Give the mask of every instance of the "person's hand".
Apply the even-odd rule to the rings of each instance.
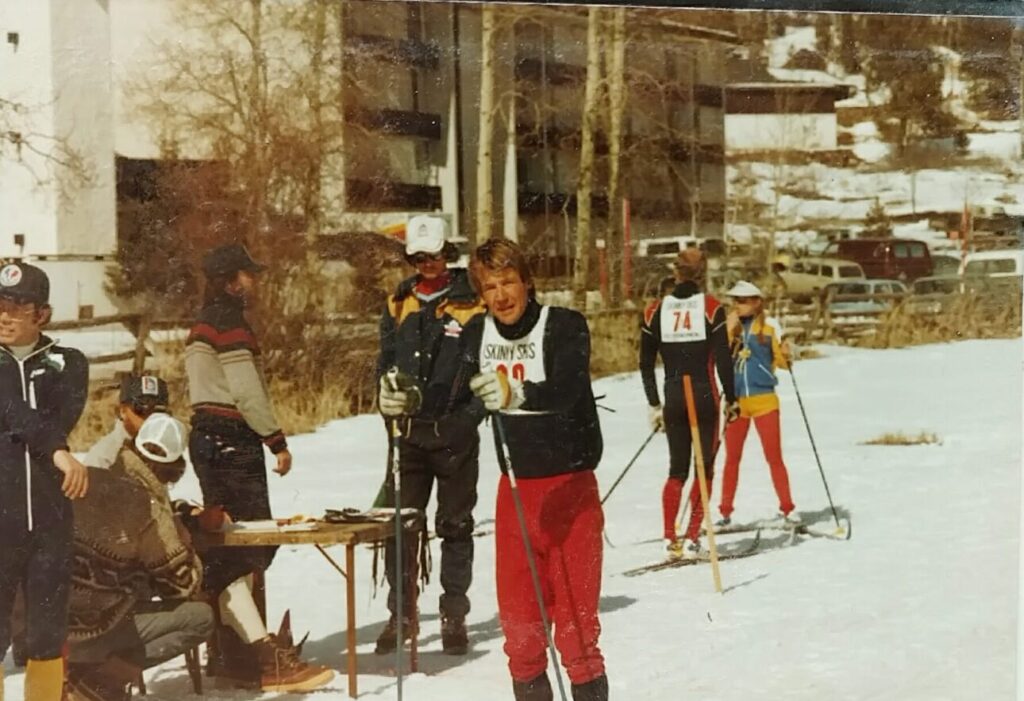
[[[658,405],[649,407],[649,421],[652,431],[661,432],[665,432],[665,423],[663,405]]]
[[[786,365],[791,365],[794,359],[793,356],[793,352],[790,344],[788,340],[783,340],[780,345],[780,349],[781,353]]]
[[[290,472],[292,465],[292,456],[289,450],[286,449],[276,454],[277,464],[273,471],[282,476],[286,475]]]
[[[222,506],[215,505],[203,508],[196,516],[197,523],[202,530],[209,532],[213,532],[221,530],[224,525],[233,522]]]
[[[740,417],[740,406],[738,401],[727,402],[723,409],[724,418],[727,424],[732,423]]]
[[[404,415],[409,416],[413,415],[419,410],[422,400],[422,393],[410,376],[400,373],[388,373],[380,378],[378,404],[381,412],[385,417],[392,418]]]
[[[521,405],[524,399],[521,385],[509,379],[505,373],[495,372],[489,372],[475,375],[470,381],[469,385],[472,392],[483,401],[485,408],[489,411],[498,411],[504,409],[514,409]]]
[[[62,490],[67,499],[76,499],[84,497],[88,490],[88,469],[68,451],[62,449],[54,452],[53,457],[54,466],[64,474],[64,479],[62,483]]]

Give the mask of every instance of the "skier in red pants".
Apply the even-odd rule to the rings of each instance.
[[[524,254],[514,243],[492,238],[475,251],[470,273],[489,311],[481,322],[464,328],[465,357],[475,373],[469,385],[488,411],[497,412],[492,422],[502,461],[496,508],[496,576],[499,613],[516,701],[549,701],[554,697],[547,675],[547,641],[513,493],[510,469],[514,474],[525,517],[527,538],[534,554],[544,607],[554,627],[553,639],[570,679],[574,701],[608,701],[608,682],[598,641],[600,630],[598,607],[601,585],[603,515],[594,471],[604,449],[589,372],[590,337],[585,317],[571,309],[542,306],[534,297],[531,273]],[[499,420],[504,428],[507,456],[496,428]]]
[[[750,282],[740,281],[727,294],[735,301],[735,308],[727,316],[727,327],[734,359],[736,391],[739,398],[740,418],[727,427],[725,436],[726,450],[722,495],[719,509],[722,517],[715,525],[722,527],[731,523],[743,446],[752,420],[758,432],[778,500],[781,520],[796,526],[800,522],[791,496],[787,470],[783,460],[781,449],[779,401],[774,389],[777,382],[775,370],[790,368],[790,350],[779,321],[765,315],[762,291]]]
[[[671,461],[669,475],[662,492],[664,534],[671,557],[697,557],[704,553],[699,541],[703,512],[698,480],[694,480],[690,495],[691,516],[682,540],[675,533],[675,521],[681,502],[683,486],[689,473],[692,450],[692,436],[683,393],[683,377],[690,376],[693,385],[697,425],[699,430],[706,477],[710,486],[718,433],[718,387],[715,378],[716,369],[726,397],[726,419],[730,420],[738,415],[724,309],[717,299],[700,291],[706,267],[702,252],[695,248],[681,251],[675,265],[677,287],[660,301],[646,310],[642,324],[639,365],[644,390],[648,400],[652,428],[666,431]],[[665,368],[665,406],[661,404],[655,376],[655,363],[660,352]]]

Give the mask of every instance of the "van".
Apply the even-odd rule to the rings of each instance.
[[[636,255],[641,258],[664,258],[674,260],[679,252],[687,248],[698,248],[704,252],[708,258],[715,258],[726,254],[726,245],[724,239],[714,238],[700,238],[692,236],[677,236],[642,239],[636,242]]]
[[[989,251],[970,253],[964,258],[961,274],[966,276],[1011,277],[1024,275],[1024,251],[1018,250],[993,250]]]
[[[885,238],[859,238],[833,242],[826,248],[825,255],[846,259],[858,263],[869,278],[884,278],[910,281],[933,274],[933,265],[927,245],[923,242],[911,239]]]

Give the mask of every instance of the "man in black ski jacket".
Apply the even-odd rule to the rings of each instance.
[[[406,240],[406,260],[417,269],[417,274],[403,282],[388,300],[380,325],[380,354],[377,367],[380,380],[379,407],[389,426],[396,422],[401,434],[399,445],[403,508],[426,509],[433,484],[437,482],[436,532],[441,541],[440,603],[442,644],[445,654],[466,654],[468,646],[465,618],[471,608],[467,593],[472,580],[474,509],[477,499],[479,438],[478,427],[484,412],[469,390],[467,369],[461,364],[460,341],[465,330],[481,322],[484,308],[470,284],[465,269],[449,269],[446,264],[455,258],[455,248],[445,237],[446,222],[439,217],[417,216],[408,221]],[[387,602],[392,615],[377,641],[376,654],[390,654],[397,646],[394,540],[386,544],[386,577],[391,589]],[[415,553],[407,549],[402,572],[407,576],[406,592],[415,591],[408,577]],[[385,481],[384,500],[389,507],[395,503],[391,479]],[[413,596],[407,598],[403,616],[408,617],[416,604]],[[394,368],[399,372],[397,383],[390,381],[388,372]],[[413,634],[410,625],[403,626],[404,636]]]
[[[709,493],[718,441],[718,407],[720,394],[715,376],[716,370],[726,398],[726,420],[734,420],[739,414],[724,308],[712,295],[703,293],[701,286],[705,272],[705,258],[697,248],[680,251],[675,267],[677,284],[671,292],[647,308],[642,322],[639,367],[645,393],[649,403],[652,429],[667,432],[670,456],[669,476],[662,491],[663,532],[671,556],[696,557],[702,553],[699,538],[703,510],[696,478],[690,493],[690,519],[683,538],[679,539],[675,531],[675,521],[681,502],[683,486],[689,474],[692,450],[692,438],[683,387],[683,376],[691,377],[698,428]],[[655,377],[655,362],[660,352],[665,368],[665,405],[661,403]]]
[[[23,588],[25,600],[27,670],[25,684],[26,701],[59,701],[64,683],[62,649],[66,639],[68,599],[70,590],[73,532],[71,500],[85,495],[89,483],[86,468],[68,452],[67,438],[84,409],[88,388],[88,366],[85,357],[77,350],[59,346],[40,331],[50,318],[49,281],[43,270],[27,264],[10,264],[0,268],[0,659],[6,652],[11,638],[10,621],[16,591]]]

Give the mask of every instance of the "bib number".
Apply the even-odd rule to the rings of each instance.
[[[666,297],[662,302],[661,315],[661,341],[667,343],[674,343],[697,342],[706,340],[706,325],[704,321],[704,294],[700,294],[684,299],[680,299],[670,296]]]

